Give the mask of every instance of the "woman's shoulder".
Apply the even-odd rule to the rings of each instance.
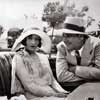
[[[24,57],[24,52],[23,51],[19,51],[17,52],[16,52],[13,58],[14,59],[20,59],[23,55]]]
[[[17,52],[16,55],[24,56],[24,52],[25,51],[21,50]]]
[[[36,54],[39,56],[46,57],[48,57],[48,54],[41,53],[37,52]]]
[[[40,59],[45,60],[47,60],[49,56],[49,54],[39,53],[36,54],[38,55]]]

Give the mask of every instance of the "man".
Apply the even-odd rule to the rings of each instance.
[[[13,45],[16,39],[20,36],[24,29],[22,27],[22,29],[14,27],[15,28],[10,28],[8,31],[8,48],[12,48]]]
[[[67,85],[69,86],[72,84],[70,83],[75,83],[74,86],[77,83],[79,83],[79,84],[76,85],[80,85],[80,83],[80,82],[89,81],[100,80],[100,39],[90,36],[89,35],[85,33],[85,29],[84,25],[85,21],[81,18],[77,17],[68,17],[65,22],[64,24],[64,28],[60,30],[63,34],[63,39],[57,46],[57,50],[56,67],[57,78],[59,82],[61,82],[67,86]]]

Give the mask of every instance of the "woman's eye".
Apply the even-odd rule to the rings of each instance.
[[[28,37],[28,39],[32,39],[32,37]]]
[[[37,41],[39,41],[39,39],[37,38],[34,39]]]

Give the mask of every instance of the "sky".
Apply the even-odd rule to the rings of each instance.
[[[32,16],[34,15],[39,18],[41,18],[44,6],[45,5],[49,2],[55,1],[59,1],[63,4],[65,0],[0,0],[0,24],[4,25],[5,26],[10,26],[12,23],[12,25],[16,23],[14,22],[18,22],[24,18],[25,18],[24,15]],[[90,15],[98,20],[100,19],[100,0],[72,0],[73,3],[74,1],[78,9],[85,5],[88,5],[89,6],[89,10],[88,15]]]
[[[98,20],[100,20],[100,9],[99,11],[100,7],[100,0],[74,0],[78,8],[79,6],[79,8],[83,6],[83,5],[87,5],[89,8],[88,15],[92,16],[93,17]]]
[[[0,12],[3,12],[1,13],[0,14],[0,23],[3,24],[11,24],[13,22],[20,20],[24,18],[24,15],[33,16],[34,16],[34,15],[40,19],[42,15],[43,9],[45,4],[48,4],[46,3],[50,1],[48,0],[0,0]],[[58,0],[50,0],[51,2],[54,1],[60,1]]]
[[[40,24],[40,21],[34,20],[35,21],[31,20],[30,21],[30,17],[33,16],[38,17],[38,19],[40,19],[42,15],[44,7],[44,5],[45,5],[49,2],[60,1],[61,4],[64,4],[65,0],[0,0],[0,25],[2,25],[3,26],[5,30],[7,30],[12,27],[20,27],[20,28],[24,26],[26,26],[26,27],[30,25],[31,22],[31,25],[35,25],[39,26],[40,29],[41,27],[42,21]],[[88,15],[91,16],[97,20],[95,21],[99,21],[100,19],[100,0],[68,0],[75,3],[77,9],[81,9],[82,7],[87,5],[89,8]],[[2,39],[5,39],[7,36],[7,31],[5,31],[3,35],[2,33],[1,40],[0,45],[5,46],[5,47],[2,48],[6,48],[6,46],[3,44],[7,44],[5,40],[3,41]],[[95,28],[97,24],[93,23],[93,24],[90,28],[89,30],[95,30]],[[26,15],[30,16],[27,21],[26,20],[24,15]],[[33,24],[34,23],[36,24]]]

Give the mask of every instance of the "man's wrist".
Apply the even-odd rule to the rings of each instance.
[[[70,67],[69,70],[70,72],[75,73],[76,69],[76,66],[72,66],[74,67]]]

